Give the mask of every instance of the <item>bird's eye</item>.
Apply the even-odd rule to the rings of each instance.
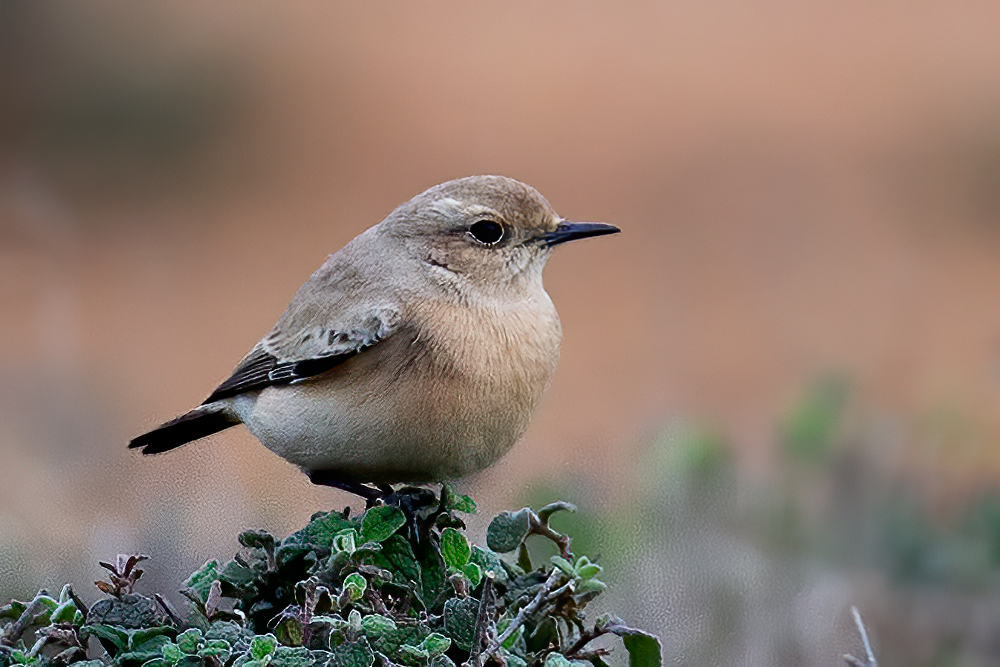
[[[476,222],[471,225],[469,229],[470,234],[478,241],[487,245],[492,245],[497,243],[503,238],[504,232],[503,226],[499,223],[492,220],[484,219]]]

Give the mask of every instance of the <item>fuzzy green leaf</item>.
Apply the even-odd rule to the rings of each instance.
[[[502,512],[493,519],[487,530],[487,544],[490,549],[499,553],[507,553],[517,549],[530,532],[530,511],[527,507],[515,512]]]
[[[397,625],[392,618],[379,614],[371,614],[366,616],[362,620],[362,628],[366,635],[381,636],[397,630]]]
[[[328,667],[372,667],[375,659],[374,653],[371,647],[363,636],[354,642],[345,642],[331,649],[331,656],[328,663]]]
[[[462,568],[462,572],[469,580],[473,588],[477,587],[482,580],[483,574],[480,566],[475,563],[469,562]]]
[[[129,642],[129,636],[124,630],[108,625],[88,625],[83,627],[87,633],[99,639],[106,650],[113,656],[119,651],[123,651],[127,650]]]
[[[543,665],[545,667],[591,667],[590,663],[584,661],[568,659],[560,653],[554,652],[553,653],[549,653]]]
[[[444,635],[435,632],[431,632],[424,640],[421,645],[427,652],[429,656],[435,656],[447,652],[450,648],[452,644],[452,640]]]
[[[461,494],[455,491],[450,484],[446,484],[446,488],[442,491],[447,494],[447,507],[451,510],[467,514],[473,514],[477,513],[477,507],[475,502],[470,496]]]
[[[298,618],[291,616],[284,616],[280,622],[274,627],[274,633],[280,643],[286,646],[298,647],[302,645],[305,633],[302,623]]]
[[[205,634],[206,640],[220,639],[225,641],[232,647],[247,641],[248,635],[252,638],[252,631],[232,621],[226,621],[222,620],[213,622]]]
[[[503,642],[502,647],[511,651],[514,648],[518,641],[524,634],[525,626],[521,625]],[[509,623],[506,623],[501,631],[505,630]]]
[[[352,609],[348,617],[348,625],[351,632],[358,633],[362,632],[362,616],[359,610],[355,609]]]
[[[517,565],[524,574],[534,569],[530,558],[530,554],[525,543],[522,542],[519,546],[518,549]]]
[[[567,560],[557,555],[553,555],[550,559],[552,563],[566,575],[571,578],[576,576],[576,571],[572,564]]]
[[[207,562],[198,570],[191,574],[184,583],[187,589],[196,594],[198,598],[204,602],[207,600],[212,584],[215,580],[219,579],[220,567],[219,561],[212,559]]]
[[[426,549],[419,560],[421,571],[421,583],[420,596],[426,607],[431,605],[433,601],[439,598],[446,585],[447,571],[441,552],[435,549]]]
[[[444,561],[448,568],[460,570],[467,564],[471,555],[471,548],[467,539],[462,533],[454,528],[445,528],[442,532],[440,542],[440,548]]]
[[[30,656],[19,650],[16,649],[11,652],[10,657],[14,664],[23,665],[28,665],[35,664],[40,660],[35,656]]]
[[[662,661],[660,641],[656,636],[640,631],[632,631],[622,637],[625,647],[629,653],[629,667],[661,667]]]
[[[116,664],[123,665],[145,664],[155,660],[164,662],[166,664],[173,664],[165,661],[160,650],[162,646],[154,650],[132,651],[125,653],[121,653],[116,656]],[[170,643],[168,639],[163,638],[164,646]],[[182,658],[186,654],[181,654]]]
[[[572,667],[573,663],[561,654],[557,652],[553,652],[548,654],[543,664],[546,667]]]
[[[144,650],[147,643],[160,637],[164,637],[168,640],[177,634],[177,630],[170,626],[154,626],[156,627],[144,628],[135,630],[129,633],[129,649],[135,651]]]
[[[271,534],[266,531],[260,530],[248,530],[239,534],[238,540],[242,546],[249,548],[258,548],[268,550],[273,550],[276,544],[276,540]]]
[[[255,574],[252,569],[234,560],[232,560],[226,563],[219,574],[220,579],[237,587],[246,586],[252,583],[255,578]]]
[[[36,602],[43,608],[41,616],[46,613],[49,613],[59,606],[59,601],[48,595],[37,595],[34,600]]]
[[[362,543],[371,541],[381,543],[392,535],[405,524],[406,518],[402,511],[397,507],[387,505],[370,508],[363,516],[361,530]]]
[[[315,516],[304,529],[289,538],[284,542],[298,542],[303,541],[327,548],[331,547],[334,536],[346,529],[356,527],[355,522],[345,518],[336,511]]]
[[[251,657],[256,660],[263,660],[273,654],[278,644],[277,639],[273,634],[268,634],[255,636],[251,642],[250,651]]]
[[[13,600],[8,604],[3,606],[0,610],[0,618],[6,618],[14,620],[20,617],[27,607],[26,603],[19,601]]]
[[[373,563],[392,572],[395,582],[405,585],[411,583],[419,584],[421,580],[421,570],[410,544],[401,535],[393,535],[383,543],[381,552],[370,557]]]
[[[367,580],[361,575],[355,572],[347,576],[344,581],[344,588],[348,590],[351,600],[354,601],[359,600],[364,594],[367,587]]]
[[[527,667],[527,662],[517,655],[503,650],[502,654],[507,663],[508,667]]]
[[[61,603],[52,611],[49,618],[49,622],[53,624],[60,623],[69,623],[73,622],[77,615],[78,611],[75,603],[71,600]]]
[[[506,571],[502,565],[499,556],[491,551],[488,551],[477,546],[473,546],[470,555],[470,562],[479,566],[483,574],[490,574],[499,581],[507,581],[507,576]]]
[[[544,650],[551,646],[558,646],[560,639],[559,629],[556,621],[553,616],[547,616],[543,615],[538,622],[533,631],[525,636],[525,645],[528,651],[533,652]]]
[[[405,644],[399,647],[400,656],[407,664],[418,665],[423,663],[429,658],[429,654],[426,648]]]
[[[359,540],[359,536],[357,532],[354,528],[348,528],[337,533],[333,538],[331,544],[331,549],[335,552],[340,553],[353,554],[356,550]],[[331,561],[335,559],[336,553],[331,556]]]
[[[403,644],[419,645],[423,638],[427,634],[427,630],[418,625],[397,625],[393,630],[381,629],[379,634],[367,633],[374,649],[385,655],[394,655]],[[365,621],[372,617],[368,616]]]
[[[591,579],[583,580],[576,586],[575,591],[578,593],[601,593],[607,589],[607,585],[603,582],[597,579]]]
[[[166,643],[161,648],[161,654],[166,661],[171,664],[175,664],[184,657],[185,653],[176,643]]]
[[[204,646],[199,650],[198,654],[203,657],[214,657],[218,659],[220,663],[225,663],[232,653],[230,645],[225,640],[207,640]]]
[[[471,597],[465,598],[452,598],[447,601],[444,608],[444,633],[453,640],[458,647],[466,651],[470,650],[474,636],[479,607],[479,600]]]
[[[192,628],[184,631],[177,636],[175,642],[184,653],[191,654],[196,654],[205,641],[200,630]]]
[[[167,634],[163,633],[154,634],[155,631],[159,631],[165,629],[173,633],[174,628],[152,628],[148,630],[139,630],[134,632],[130,638],[129,654],[119,656],[119,662],[124,662],[126,655],[131,655],[138,661],[142,655],[141,661],[159,657],[162,653],[163,647],[171,643],[170,638]]]
[[[275,651],[270,662],[270,667],[310,667],[317,662],[311,652],[306,647],[298,647],[278,646]]]
[[[88,613],[87,622],[92,625],[119,626],[125,628],[140,628],[155,625],[155,621],[158,611],[155,601],[151,598],[135,594],[126,594],[118,598],[106,598],[99,600],[92,605]]]

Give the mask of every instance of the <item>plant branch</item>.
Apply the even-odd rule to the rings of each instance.
[[[566,559],[572,559],[572,554],[570,548],[571,538],[555,531],[548,524],[548,518],[552,512],[541,516],[533,512],[529,512],[530,534],[535,534],[543,536],[549,539],[556,544],[560,551],[560,555]]]
[[[0,644],[11,646],[17,641],[29,626],[33,620],[41,605],[41,598],[49,595],[44,589],[39,591],[15,622],[8,626],[0,638]]]
[[[862,640],[866,655],[864,660],[849,654],[844,654],[843,659],[852,667],[877,667],[877,662],[872,649],[865,626],[864,625],[857,607],[852,606],[851,611],[857,628]]]
[[[69,596],[72,600],[85,619],[89,612],[88,605],[80,598],[71,585],[67,585],[67,591]]]
[[[471,653],[469,662],[479,666],[478,658],[481,653],[492,613],[492,609],[494,601],[493,578],[487,575],[484,582],[482,594],[475,627]]]
[[[174,624],[177,627],[183,627],[184,624],[182,619],[167,599],[157,592],[154,597],[164,611]]]
[[[544,583],[533,600],[521,609],[504,632],[493,641],[481,655],[477,656],[476,667],[479,667],[495,653],[499,650],[503,643],[516,632],[518,628],[524,623],[525,619],[534,613],[546,599],[549,593],[562,574],[560,570],[554,569]]]
[[[570,658],[579,657],[582,650],[587,644],[601,636],[608,634],[608,630],[600,629],[595,627],[592,631],[586,632],[581,632],[579,639],[568,649],[564,653],[565,657]],[[595,652],[606,652],[606,649],[596,649]]]

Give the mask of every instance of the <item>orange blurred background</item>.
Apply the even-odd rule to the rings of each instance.
[[[1000,472],[1000,6],[992,2],[709,2],[692,3],[200,3],[3,3],[0,8],[0,563],[4,593],[97,576],[95,561],[121,551],[150,551],[166,570],[151,569],[153,583],[167,587],[209,557],[229,557],[238,532],[251,524],[286,534],[315,511],[351,501],[337,491],[318,489],[239,428],[152,460],[125,450],[129,438],[199,403],[279,317],[292,293],[327,256],[411,196],[438,182],[475,173],[502,173],[534,185],[566,219],[611,221],[625,230],[618,236],[559,249],[546,270],[546,285],[561,314],[565,336],[559,370],[529,433],[498,467],[461,485],[480,499],[485,515],[520,501],[538,481],[563,480],[597,507],[625,501],[650,438],[678,416],[708,421],[731,439],[742,478],[766,480],[775,463],[775,423],[813,379],[830,372],[846,377],[867,421],[892,430],[884,450],[888,469],[923,478],[922,493],[944,513],[971,489],[995,486]],[[960,425],[944,439],[922,439],[921,424],[943,413]]]

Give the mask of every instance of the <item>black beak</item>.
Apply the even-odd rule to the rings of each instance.
[[[541,236],[543,244],[548,248],[565,242],[588,237],[617,233],[621,230],[613,225],[602,223],[573,223],[565,222],[558,225],[556,229]]]

